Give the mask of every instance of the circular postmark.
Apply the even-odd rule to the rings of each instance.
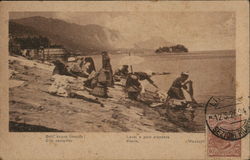
[[[241,139],[244,137],[248,135],[250,129],[249,122],[249,109],[245,108],[240,105],[241,104],[240,100],[230,96],[212,96],[208,101],[205,107],[206,124],[209,130],[216,136],[222,139],[232,141]]]

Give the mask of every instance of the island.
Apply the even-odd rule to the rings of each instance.
[[[156,54],[161,53],[177,53],[188,52],[188,50],[184,45],[178,44],[176,45],[170,46],[160,47],[154,51],[156,52],[154,53],[158,53]]]

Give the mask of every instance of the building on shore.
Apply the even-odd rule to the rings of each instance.
[[[51,61],[57,59],[67,59],[70,55],[70,53],[65,49],[61,47],[53,48],[42,48],[42,47],[38,49],[23,49],[21,50],[22,56],[27,57],[29,59],[38,59],[44,61]]]

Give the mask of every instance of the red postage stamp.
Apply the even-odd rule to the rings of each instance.
[[[236,106],[237,104],[235,98],[229,97],[211,97],[207,104],[205,112],[206,112],[207,136],[207,153],[209,157],[241,157],[241,139],[245,137],[248,133],[248,121],[245,115],[246,115],[245,110],[241,110],[237,109],[240,113],[236,113]]]
[[[207,153],[209,157],[240,157],[241,155],[241,140],[234,141],[230,141],[222,139],[214,135],[208,130],[209,134],[208,132]]]

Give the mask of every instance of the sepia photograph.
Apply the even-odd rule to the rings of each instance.
[[[211,96],[227,96],[235,98],[236,90],[236,62],[235,47],[236,25],[235,12],[127,12],[22,12],[9,12],[9,97],[9,132],[180,132],[205,133],[205,114],[204,109]]]
[[[179,159],[183,160],[200,159],[249,159],[249,136],[250,130],[249,105],[249,2],[242,1],[119,1],[102,1],[42,1],[36,2],[26,1],[0,2],[0,52],[1,56],[0,61],[0,160],[29,159],[43,160],[104,159],[116,160],[123,159]]]

